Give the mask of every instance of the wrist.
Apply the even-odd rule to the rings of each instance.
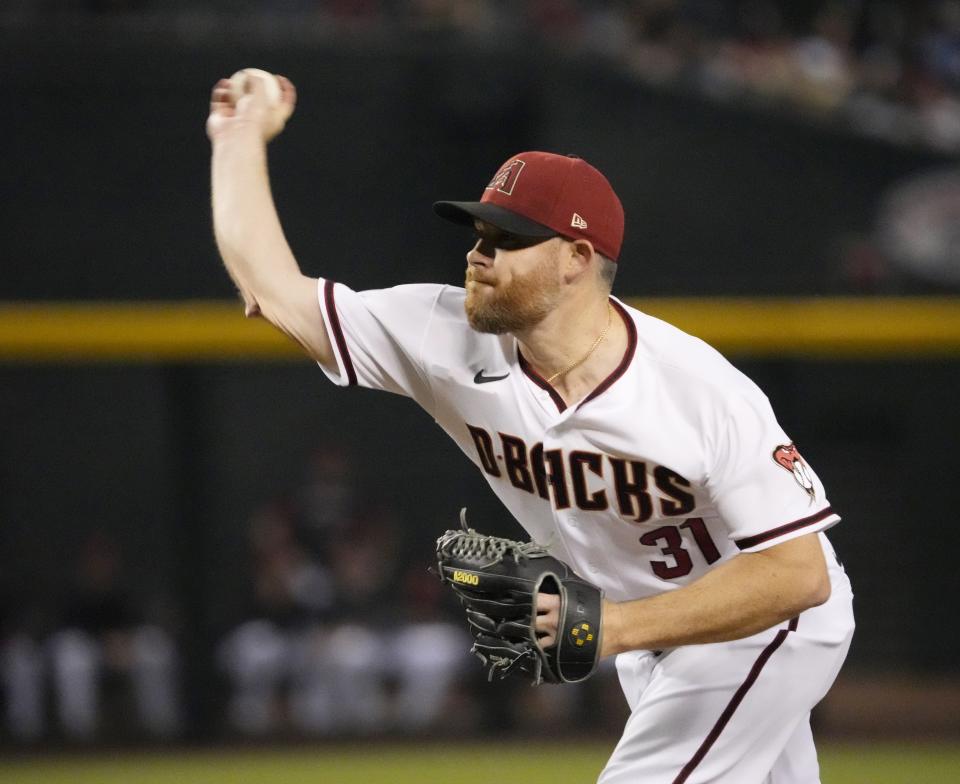
[[[619,603],[603,599],[601,650],[598,657],[602,658],[622,652],[622,609]]]
[[[211,142],[214,149],[220,149],[238,147],[247,148],[265,148],[268,143],[263,130],[259,125],[253,122],[245,122],[241,121],[219,129],[211,135]]]

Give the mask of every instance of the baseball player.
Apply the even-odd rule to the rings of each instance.
[[[411,397],[451,436],[532,538],[604,592],[600,656],[613,656],[632,715],[599,780],[602,784],[699,782],[809,784],[820,780],[808,714],[830,687],[847,653],[853,630],[850,584],[824,532],[839,520],[818,477],[779,425],[764,393],[708,345],[625,304],[610,294],[623,236],[623,209],[607,178],[582,159],[541,152],[519,153],[500,166],[477,202],[437,202],[435,212],[474,231],[464,286],[411,285],[358,293],[342,283],[303,276],[284,238],[270,194],[265,148],[294,110],[295,88],[282,78],[283,101],[271,106],[259,79],[235,102],[225,81],[214,86],[208,130],[213,145],[212,179],[215,234],[225,265],[245,300],[247,313],[261,315],[300,344],[335,384],[386,390]],[[536,623],[543,647],[557,637],[557,603],[540,596]]]

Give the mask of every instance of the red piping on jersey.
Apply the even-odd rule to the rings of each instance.
[[[577,409],[601,394],[620,378],[626,371],[633,359],[637,344],[637,330],[634,322],[620,304],[611,299],[610,302],[621,317],[627,329],[628,345],[623,357],[617,367],[585,398],[578,404]],[[565,402],[553,386],[548,383],[527,361],[518,348],[518,361],[525,374],[538,386],[548,392],[560,412],[565,411],[567,407]]]
[[[778,527],[757,535],[738,540],[735,543],[740,550],[744,550],[777,537],[816,523],[834,514],[832,507],[828,507],[812,515]]]
[[[342,329],[336,308],[334,292],[334,282],[330,280],[325,280],[324,287],[324,298],[329,321],[338,350],[343,362],[349,385],[353,386],[357,385],[357,378]]]
[[[519,346],[517,351],[519,364],[526,375],[537,385],[548,392],[560,412],[565,411],[567,406],[565,402],[556,390],[532,367],[519,350]]]
[[[620,378],[626,371],[633,359],[637,344],[637,329],[633,320],[620,304],[613,300],[609,301],[621,317],[626,327],[628,340],[627,348],[621,361],[611,374],[591,393],[577,405],[578,410],[588,402],[601,394]]]
[[[737,708],[749,690],[756,681],[765,665],[774,652],[782,645],[789,632],[796,631],[798,624],[798,618],[793,618],[789,623],[787,628],[779,630],[773,640],[761,653],[753,665],[747,677],[734,694],[715,724],[693,756],[682,769],[671,784],[684,784],[690,775],[703,759],[729,722]]]

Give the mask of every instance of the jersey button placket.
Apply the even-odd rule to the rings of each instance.
[[[554,523],[555,536],[559,539],[565,551],[572,557],[566,534],[566,528],[576,528],[577,524],[574,518],[574,514],[571,509],[558,509],[555,502],[555,498],[552,494],[554,492],[551,487],[548,491],[551,495],[550,507]],[[562,449],[562,443],[555,434],[556,423],[546,427],[543,434],[542,445],[544,454],[553,449]],[[550,467],[544,458],[543,471],[549,471]],[[566,483],[566,476],[564,471],[563,480]]]

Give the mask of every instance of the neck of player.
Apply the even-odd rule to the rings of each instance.
[[[571,298],[559,306],[534,327],[516,334],[523,356],[543,378],[549,381],[552,386],[568,404],[578,401],[594,390],[619,364],[626,349],[627,335],[622,319],[607,297],[595,295]]]

